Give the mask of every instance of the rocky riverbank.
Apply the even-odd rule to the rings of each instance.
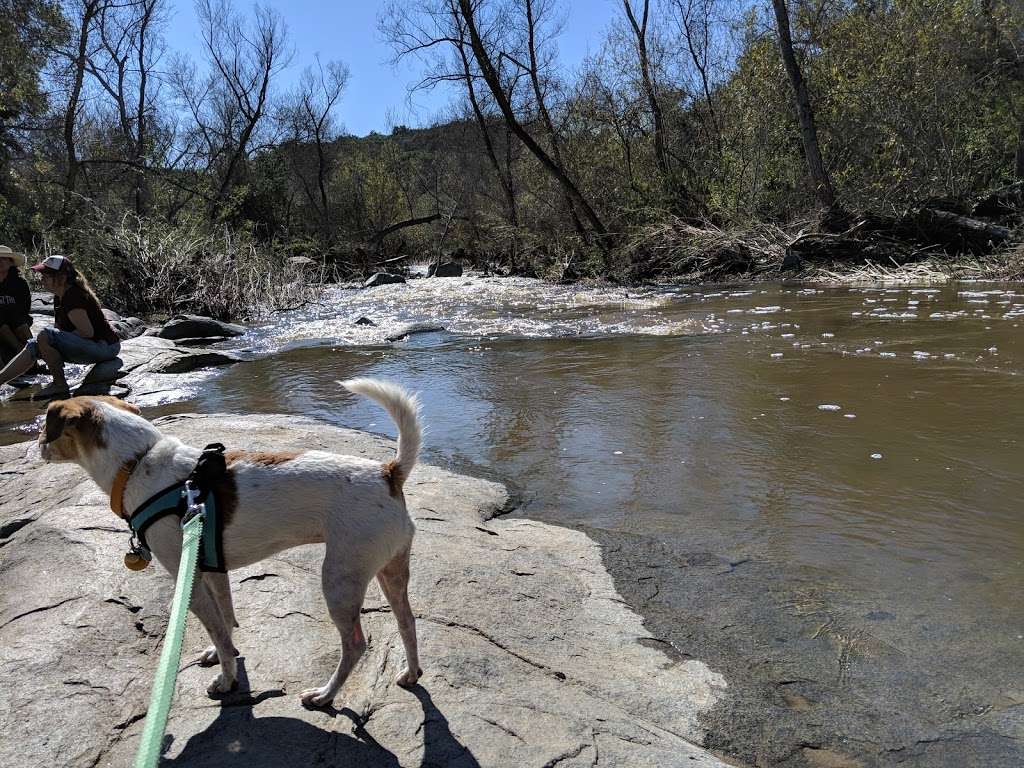
[[[726,680],[698,660],[670,659],[616,592],[596,544],[579,531],[499,515],[512,506],[503,486],[420,465],[405,488],[418,528],[409,593],[418,617],[425,677],[409,692],[390,683],[403,654],[387,605],[373,585],[362,613],[370,648],[331,711],[306,711],[298,704],[297,691],[328,674],[338,655],[338,639],[319,592],[320,546],[299,548],[234,574],[243,688],[223,702],[212,702],[203,693],[211,671],[190,665],[182,669],[171,714],[164,765],[199,766],[361,765],[372,766],[522,766],[527,765],[724,766],[700,745],[705,737],[699,718],[724,697]],[[173,582],[159,567],[133,574],[120,565],[128,533],[107,508],[106,499],[75,465],[41,465],[26,455],[28,443],[0,447],[4,479],[0,492],[0,570],[5,588],[0,599],[0,765],[124,766],[132,764],[162,636]],[[394,449],[385,439],[288,416],[177,416],[160,420],[161,428],[195,445],[215,440],[252,449],[317,448],[386,458]],[[194,657],[207,642],[196,622],[190,621],[184,654]]]

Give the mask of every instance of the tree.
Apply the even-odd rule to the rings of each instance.
[[[623,0],[625,13],[634,35],[643,92],[649,107],[653,124],[653,135],[656,164],[663,179],[667,181],[670,171],[668,158],[665,146],[663,113],[660,105],[647,46],[647,38],[649,14],[649,0],[643,0],[642,14],[639,23],[634,13],[630,0]]]
[[[71,48],[63,52],[67,62],[70,85],[63,117],[63,138],[65,150],[65,161],[64,198],[62,217],[66,219],[70,212],[71,200],[76,191],[76,187],[80,166],[76,145],[76,126],[79,115],[84,80],[88,62],[88,48],[95,21],[108,0],[79,0],[70,6],[75,13],[72,19],[76,31],[71,40]]]
[[[563,167],[554,160],[539,144],[517,117],[493,60],[493,56],[479,30],[477,13],[481,4],[477,3],[475,8],[473,0],[459,0],[459,9],[470,39],[471,48],[482,77],[511,131],[517,136],[551,176],[559,183],[569,198],[579,207],[588,223],[599,236],[599,243],[603,249],[607,247],[608,232],[595,211]]]
[[[316,68],[308,67],[302,72],[298,87],[288,96],[278,118],[284,121],[289,136],[296,145],[294,151],[290,153],[293,167],[300,180],[305,194],[321,221],[321,229],[329,242],[332,238],[332,208],[328,190],[329,178],[333,168],[335,152],[328,145],[338,136],[334,120],[334,110],[349,80],[349,69],[341,61],[329,61],[325,66],[317,57]],[[304,144],[311,144],[315,150],[315,192],[297,156],[304,153]]]
[[[269,109],[272,83],[276,75],[288,64],[290,53],[287,48],[287,30],[278,13],[270,9],[257,7],[249,24],[234,9],[229,0],[197,0],[197,11],[210,71],[205,78],[198,78],[194,65],[180,59],[174,68],[173,85],[194,122],[186,150],[203,162],[212,176],[212,190],[207,196],[213,215],[220,215],[228,209],[230,192],[241,183],[253,142]]]
[[[791,35],[790,23],[786,0],[772,0],[775,13],[780,51],[794,95],[804,153],[816,198],[822,207],[829,209],[835,205],[835,194],[821,155],[813,111],[807,86],[794,53]]]
[[[160,0],[135,0],[121,3],[102,5],[97,14],[97,30],[99,46],[87,54],[86,68],[110,100],[121,137],[121,158],[132,171],[134,210],[140,216],[149,210],[151,194],[147,174],[148,157],[151,140],[148,130],[156,120],[153,71],[160,56],[157,28]]]

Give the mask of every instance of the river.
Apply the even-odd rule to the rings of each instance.
[[[354,376],[385,376],[421,393],[426,424],[425,461],[504,481],[519,499],[514,514],[585,529],[601,542],[620,590],[674,655],[704,659],[734,686],[734,699],[710,723],[712,746],[743,761],[782,765],[846,758],[857,764],[970,765],[963,755],[984,756],[981,765],[1020,764],[1024,683],[1024,567],[1024,445],[1024,286],[1018,284],[840,287],[800,284],[635,289],[552,286],[525,279],[466,278],[416,281],[369,290],[329,289],[320,303],[277,315],[231,345],[254,360],[181,383],[177,376],[144,403],[150,416],[184,411],[293,413],[393,435],[391,423],[374,405],[347,395],[335,382]],[[25,411],[7,406],[5,424],[25,422]],[[394,342],[410,323],[432,328]]]

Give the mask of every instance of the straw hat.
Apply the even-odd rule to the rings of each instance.
[[[0,258],[11,258],[16,266],[24,266],[26,262],[24,254],[14,251],[9,247],[5,245],[0,245]]]

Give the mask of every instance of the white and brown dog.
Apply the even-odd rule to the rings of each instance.
[[[407,595],[411,546],[415,530],[401,490],[416,461],[421,441],[418,400],[396,385],[368,379],[355,379],[341,384],[349,390],[367,396],[385,408],[399,428],[397,456],[384,464],[364,458],[314,451],[287,453],[226,452],[227,470],[215,491],[223,518],[223,553],[226,570],[241,568],[296,545],[325,542],[326,548],[322,569],[322,587],[330,615],[341,635],[342,655],[327,683],[300,693],[305,706],[329,706],[367,646],[359,619],[366,589],[375,574],[396,618],[408,665],[395,679],[399,685],[412,686],[420,677],[415,621]],[[139,408],[110,397],[78,397],[51,403],[39,441],[45,461],[78,463],[111,499],[111,508],[123,518],[164,488],[187,479],[202,452],[164,434],[139,415]],[[228,574],[198,571],[191,606],[214,642],[199,659],[208,664],[220,663],[221,672],[208,688],[210,695],[228,692],[236,686],[237,652],[231,639],[235,621]],[[172,514],[153,521],[145,536],[155,558],[175,576],[181,552],[180,518]]]

